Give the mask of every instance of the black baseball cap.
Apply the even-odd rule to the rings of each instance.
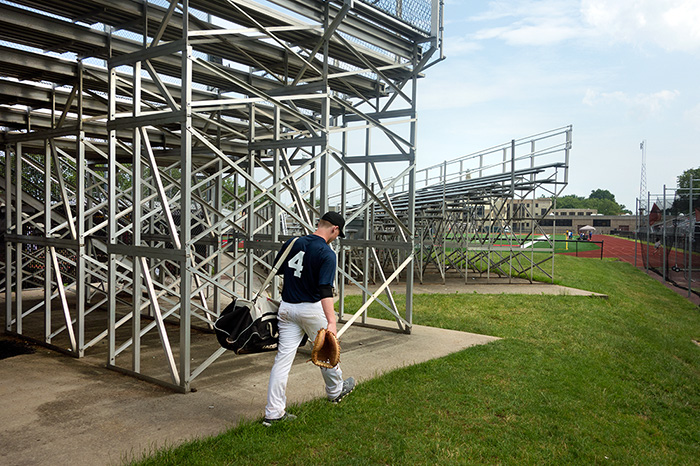
[[[321,218],[321,220],[324,220],[334,225],[339,227],[339,236],[345,239],[345,235],[343,230],[345,223],[345,219],[338,213],[333,211],[329,211],[324,214]]]

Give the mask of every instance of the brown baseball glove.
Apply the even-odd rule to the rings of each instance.
[[[322,328],[318,332],[313,345],[311,360],[315,365],[326,368],[334,368],[339,362],[340,350],[340,346],[336,336],[332,333]]]

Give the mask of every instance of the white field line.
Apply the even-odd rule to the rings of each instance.
[[[536,240],[548,239],[548,236],[546,235],[541,235],[541,236],[532,241],[525,243],[522,245],[521,246],[522,249],[524,249],[528,248],[533,245],[538,241]]]

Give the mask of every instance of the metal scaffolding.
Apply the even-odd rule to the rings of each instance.
[[[294,234],[312,232],[321,213],[334,208],[347,217],[350,235],[338,245],[340,294],[347,284],[364,288],[366,305],[375,298],[366,287],[370,260],[358,266],[350,257],[389,255],[400,258],[392,275],[384,276],[384,293],[397,273],[412,269],[415,191],[409,188],[407,216],[393,214],[388,192],[396,183],[383,184],[382,170],[397,170],[411,182],[415,178],[417,82],[424,70],[442,59],[442,6],[439,0],[358,1],[224,0],[94,0],[85,2],[22,0],[0,3],[0,78],[0,118],[5,200],[5,330],[47,344],[79,357],[98,344],[107,345],[107,366],[182,391],[224,352],[214,347],[205,356],[191,351],[192,341],[207,331],[224,306],[235,296],[251,297],[282,242]],[[366,231],[352,231],[352,224],[368,225],[372,214],[380,209],[398,237],[379,243]],[[406,275],[406,310],[392,309],[399,329],[409,333],[412,320],[412,273]],[[162,348],[155,356],[142,356],[154,344]],[[357,204],[347,199],[346,192],[360,192]],[[29,322],[43,329],[43,334],[30,333]],[[362,313],[362,309],[347,318],[348,326]]]
[[[403,218],[411,213],[416,216],[415,238],[416,274],[422,284],[425,274],[438,275],[444,282],[449,273],[455,274],[467,281],[468,277],[523,277],[532,281],[535,269],[552,279],[552,270],[545,270],[542,265],[553,257],[554,247],[556,223],[553,213],[557,199],[568,183],[568,171],[573,129],[567,126],[515,140],[417,171],[413,180],[408,176],[394,180],[389,194],[391,211],[379,209],[373,213],[374,234],[384,240],[397,240],[399,232],[391,226],[392,214]],[[401,261],[389,251],[383,251],[381,258],[375,258],[378,269],[388,273]],[[367,259],[359,257],[356,261],[358,270]],[[548,202],[536,202],[543,196]]]

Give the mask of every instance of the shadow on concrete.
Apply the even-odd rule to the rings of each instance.
[[[240,420],[261,418],[264,407],[269,373],[275,353],[239,356],[227,352],[193,382],[194,392],[183,395],[106,369],[98,354],[78,360],[41,347],[35,354],[26,354],[0,360],[2,379],[0,391],[0,442],[3,446],[0,455],[0,464],[26,465],[88,465],[120,463],[125,457],[133,457],[166,445],[175,445],[193,438],[218,434],[236,425]],[[476,345],[485,344],[498,339],[494,337],[414,325],[411,335],[353,326],[342,338],[341,366],[345,376],[353,376],[361,383],[391,370],[437,358]],[[322,379],[318,368],[310,363],[310,346],[300,349],[290,375],[287,394],[290,406],[325,396]],[[392,324],[368,319],[369,323],[387,326]],[[352,403],[351,395],[342,403]],[[210,335],[212,345],[216,339]]]

